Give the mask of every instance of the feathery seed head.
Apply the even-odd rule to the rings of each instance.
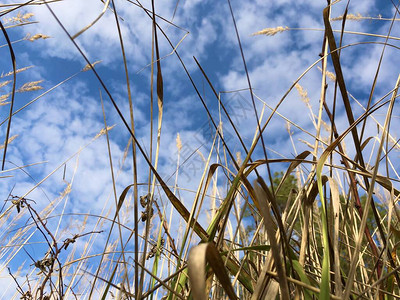
[[[176,142],[176,146],[179,152],[180,150],[181,152],[182,146],[182,144],[179,132],[177,135]]]
[[[277,34],[277,33],[281,33],[281,32],[289,30],[289,27],[285,26],[286,27],[279,26],[278,27],[272,28],[266,28],[260,31],[256,32],[252,34],[253,36],[258,35],[262,35],[273,36]]]
[[[17,92],[21,92],[19,93],[33,91],[39,90],[44,88],[38,84],[44,81],[42,80],[38,80],[40,81],[34,81],[25,83],[22,87],[17,90]]]

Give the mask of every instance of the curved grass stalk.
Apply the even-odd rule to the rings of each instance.
[[[397,96],[397,92],[400,84],[400,76],[399,74],[393,93],[392,98],[390,102],[385,121],[384,128],[382,135],[375,162],[373,174],[368,192],[366,201],[365,206],[367,212],[371,204],[373,194],[380,160],[380,156],[383,148],[384,142],[387,137],[388,128],[392,114],[395,100]],[[344,293],[344,299],[348,299],[353,283],[355,270],[358,263],[358,257],[363,237],[363,232],[367,222],[367,214],[364,214],[361,222],[360,229],[360,233],[357,239],[356,243],[356,247],[353,253],[353,257]]]
[[[104,6],[102,12],[97,16],[95,20],[94,20],[89,24],[83,28],[74,35],[73,34],[72,39],[74,39],[78,37],[78,36],[82,34],[86,31],[96,23],[100,20],[105,13],[109,5],[110,1],[111,0],[106,0],[106,3],[105,1]]]

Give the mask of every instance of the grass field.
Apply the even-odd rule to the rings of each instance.
[[[367,299],[400,299],[400,263],[396,252],[400,242],[399,179],[398,106],[399,68],[398,5],[389,3],[393,16],[357,14],[357,1],[348,7],[336,0],[319,12],[321,27],[299,28],[284,25],[270,27],[258,19],[259,28],[252,28],[251,37],[241,35],[242,18],[236,18],[238,3],[224,2],[230,40],[209,36],[217,43],[233,41],[238,73],[237,90],[222,90],[220,73],[209,71],[219,59],[196,57],[189,51],[196,48],[196,40],[186,47],[185,40],[190,33],[181,28],[174,18],[166,19],[156,11],[157,1],[101,1],[102,10],[91,13],[92,21],[78,31],[70,32],[72,16],[52,11],[64,0],[44,1],[35,0],[24,3],[0,3],[2,32],[0,90],[2,153],[2,195],[5,199],[0,212],[0,278],[5,284],[0,289],[1,299]],[[266,79],[276,76],[258,71],[256,64],[269,63],[271,73],[285,68],[293,56],[286,54],[297,50],[293,68],[307,62],[300,72],[283,71],[290,79],[276,98],[259,94],[260,82],[272,90],[281,85]],[[27,60],[23,47],[35,47],[35,42],[65,50],[49,65],[21,66]],[[66,39],[62,42],[44,32],[25,34],[42,21],[33,13],[40,6]],[[290,51],[269,62],[268,52],[259,49],[259,57],[246,57],[248,39],[255,43],[271,43]],[[139,14],[147,20],[137,39],[148,47],[142,55],[129,38],[129,13]],[[309,65],[309,50],[301,50],[301,39],[306,37],[318,42]],[[111,44],[102,44],[89,34],[98,29]],[[185,85],[186,102],[171,85]],[[80,101],[67,103],[60,95],[73,94]],[[374,63],[370,65],[356,60],[366,53]],[[135,57],[150,57],[149,64],[135,62]],[[185,4],[174,1],[173,16]],[[96,50],[96,61],[86,51],[90,45]],[[114,28],[101,27],[105,18],[113,22]],[[59,123],[64,114],[72,117],[69,122]],[[51,80],[40,78],[47,68]],[[115,57],[101,56],[111,48]],[[352,23],[362,30],[346,29]],[[236,78],[227,69],[225,78]],[[87,87],[76,79],[91,83]],[[190,174],[188,165],[197,169]],[[369,77],[367,85],[359,83]]]

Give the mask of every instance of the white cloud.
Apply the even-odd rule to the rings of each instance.
[[[116,2],[127,58],[139,69],[147,65],[150,61],[151,55],[152,27],[151,12],[149,17],[142,8],[125,1],[121,2]],[[111,9],[108,9],[98,22],[79,36],[76,40],[78,44],[91,61],[101,59],[107,64],[111,64],[122,59],[117,28],[114,15]],[[157,23],[164,30],[175,46],[183,38],[186,29],[190,31],[189,43],[199,53],[204,52],[204,46],[212,42],[215,38],[216,32],[211,26],[210,19],[205,17],[202,21],[199,17],[193,23],[193,18],[195,10],[199,4],[189,1],[178,7],[173,22],[185,30],[177,29],[160,18],[157,18]],[[32,34],[41,33],[52,37],[40,46],[43,55],[68,59],[81,59],[77,51],[55,20],[45,5],[30,6],[26,11],[34,13],[33,19],[39,23],[24,27],[24,31]],[[51,4],[52,9],[65,27],[71,36],[75,34],[93,22],[102,11],[104,6],[101,2],[93,0],[82,1],[76,0],[69,0]],[[175,9],[174,3],[170,1],[157,1],[156,6],[156,13],[167,20],[171,20]],[[173,50],[159,31],[158,36],[161,57],[170,53]],[[143,1],[144,9],[151,9],[151,1]]]

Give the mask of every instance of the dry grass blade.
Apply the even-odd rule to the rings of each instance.
[[[186,208],[181,202],[171,191],[162,178],[156,170],[153,165],[149,160],[144,150],[138,141],[135,135],[126,121],[123,115],[111,94],[101,78],[95,69],[91,69],[106,92],[123,123],[125,127],[131,135],[135,142],[137,146],[156,178],[159,182],[166,195],[182,217],[188,222],[190,214]],[[196,222],[192,225],[194,226],[194,230],[202,239],[206,239],[208,236],[207,232],[203,229],[201,225]],[[65,28],[49,6],[48,8],[65,32],[69,35]],[[73,41],[74,45],[75,45],[82,56],[83,56],[89,65],[90,63],[87,58],[82,51],[78,45]]]
[[[135,262],[134,283],[134,287],[137,294],[138,292],[138,280],[139,269],[137,263],[139,261],[138,252],[138,189],[137,185],[138,175],[137,164],[136,145],[135,141],[132,141],[132,165],[133,169],[134,197],[134,218],[135,226],[134,231],[135,253]],[[121,30],[119,22],[119,18],[116,7],[114,1],[112,1],[113,9],[115,20],[117,27],[121,50],[121,53],[123,58],[125,74],[127,91],[128,95],[131,129],[132,133],[135,133],[135,123],[133,109],[133,105],[130,81],[124,44]],[[109,4],[109,1],[106,2],[102,14],[104,13]],[[94,21],[96,22],[102,15],[101,15]],[[140,298],[140,294],[138,297]],[[128,286],[129,288],[129,281]]]
[[[11,103],[9,113],[8,122],[5,140],[4,144],[4,148],[2,166],[2,170],[4,170],[6,158],[7,149],[10,132],[11,126],[11,122],[12,118],[14,101],[16,89],[16,71],[17,73],[16,64],[16,60],[13,48],[12,47],[11,42],[7,33],[1,21],[0,22],[0,27],[7,42],[9,49],[12,63],[13,67],[13,83],[11,95]]]
[[[329,20],[329,7],[324,9],[323,14],[325,27],[333,64],[335,69],[337,80],[342,97],[345,108],[346,114],[350,125],[354,124],[354,118],[348,95],[346,85],[344,79],[338,52],[335,50],[337,49],[335,40]],[[356,127],[353,127],[351,131],[356,153],[360,164],[363,169],[365,165],[361,147],[360,139]],[[376,244],[369,235],[369,231],[367,227],[366,234],[370,245],[374,254],[377,258],[379,257],[377,248]],[[380,232],[383,236],[383,230],[380,224],[375,206],[372,201],[372,209]],[[381,267],[378,263],[377,271],[377,275],[380,276],[381,272]],[[364,182],[368,189],[368,181],[364,176]],[[362,215],[362,210],[360,210],[360,214]]]
[[[152,33],[153,31],[152,40],[152,49],[155,48],[157,64],[157,84],[156,88],[157,92],[158,114],[158,120],[157,141],[156,152],[154,166],[154,170],[157,170],[158,166],[160,149],[161,141],[161,135],[163,116],[163,80],[161,66],[159,48],[157,29],[155,8],[154,1],[151,1],[152,9]],[[138,295],[139,299],[141,297],[142,289],[141,291],[144,281],[144,270],[141,271],[140,281]],[[145,239],[144,250],[146,253],[147,247],[147,233],[149,230],[149,223],[146,223],[146,234]],[[154,195],[155,183],[156,177],[153,173],[153,179],[151,188],[150,195]],[[152,69],[151,76],[153,81],[153,64]],[[144,256],[142,262],[143,266],[145,263]],[[153,60],[153,54],[152,57]]]
[[[213,92],[215,96],[222,108],[231,125],[235,132],[235,133],[239,140],[242,146],[246,153],[246,155],[248,154],[248,150],[244,143],[242,138],[239,133],[236,126],[232,120],[225,106],[222,102],[220,96],[216,91],[210,80],[202,67],[196,58],[195,56],[194,59],[196,63],[206,80]],[[241,163],[237,162],[236,165],[241,165]],[[250,157],[250,161],[252,161],[251,159]]]
[[[394,105],[397,95],[400,83],[400,76],[399,74],[392,96],[389,107],[387,112],[383,131],[377,155],[376,156],[376,162],[375,162],[373,174],[369,188],[366,201],[365,206],[367,212],[371,204],[372,198],[374,191],[374,185],[376,181],[377,174],[380,160],[381,153],[383,148],[384,142],[387,137],[388,132],[388,128],[392,115]],[[361,223],[360,229],[360,233],[357,239],[356,247],[353,253],[353,261],[352,261],[349,273],[349,278],[346,284],[344,295],[345,300],[349,297],[351,290],[353,286],[355,269],[358,263],[358,257],[362,242],[363,238],[363,233],[364,229],[367,224],[367,214],[364,214]]]
[[[207,294],[205,277],[206,275],[206,263],[208,263],[214,272],[220,283],[230,299],[238,299],[234,291],[220,255],[213,243],[206,243],[193,247],[190,251],[188,259],[188,270],[192,293],[194,300],[204,300],[208,299]]]
[[[303,151],[303,152],[296,156],[294,160],[290,162],[290,164],[287,170],[284,175],[275,192],[277,194],[283,185],[285,181],[286,178],[301,164],[305,162],[305,159],[312,153],[309,151]]]
[[[339,245],[339,229],[340,201],[339,190],[338,186],[336,182],[333,178],[328,178],[332,195],[333,209],[333,225],[334,223],[333,230],[333,239],[334,269],[335,283],[336,287],[335,289],[337,297],[342,297],[342,288],[341,275]]]
[[[277,270],[278,276],[278,280],[280,288],[282,299],[290,299],[289,293],[289,288],[287,279],[286,270],[284,263],[282,260],[282,256],[280,248],[275,237],[276,233],[274,229],[276,226],[272,218],[271,213],[271,209],[267,195],[263,188],[255,180],[254,185],[253,183],[256,195],[261,210],[261,214],[264,219],[264,226],[267,232],[273,257],[274,257],[274,264]]]
[[[206,257],[206,250],[209,244],[205,243],[194,247],[190,250],[188,258],[188,270],[189,280],[191,285],[192,295],[195,300],[205,300],[209,298],[207,296],[205,275]]]
[[[74,35],[73,34],[72,39],[73,39],[77,38],[80,35],[86,31],[91,27],[99,20],[101,19],[101,18],[105,13],[109,5],[110,1],[111,0],[107,0],[104,4],[103,10],[102,11],[97,18],[88,25],[86,26]]]
[[[257,124],[257,129],[260,133],[259,137],[261,142],[263,153],[267,163],[266,164],[268,175],[272,190],[273,192],[273,185],[271,171],[270,166],[268,162],[268,157],[263,135],[261,133],[261,126],[259,117],[256,105],[249,73],[240,37],[236,22],[236,19],[232,7],[230,0],[227,0],[229,6],[230,12],[232,19],[241,56],[246,77],[252,103],[252,106]],[[230,154],[232,160],[235,161],[233,156],[234,155]],[[257,176],[260,177],[257,170],[256,172]],[[237,164],[235,164],[236,168],[239,169]],[[248,185],[251,190],[251,186],[249,183]]]
[[[147,8],[137,1],[127,0],[117,9],[118,0],[102,0],[98,10],[80,3],[68,12],[95,16],[70,36],[61,20],[65,11],[59,8],[60,20],[53,11],[61,0],[0,4],[3,36],[15,39],[0,45],[4,58],[13,63],[12,70],[0,71],[0,108],[11,112],[0,121],[5,136],[3,167],[7,148],[22,125],[33,124],[12,145],[13,160],[24,153],[22,144],[35,136],[53,109],[67,109],[90,105],[90,114],[59,112],[56,127],[45,131],[58,133],[66,144],[88,134],[84,127],[97,123],[102,107],[104,128],[80,149],[44,174],[52,160],[33,173],[24,166],[0,171],[4,186],[17,182],[0,209],[0,273],[10,266],[9,277],[17,288],[9,298],[34,299],[178,299],[211,300],[224,298],[252,300],[271,299],[393,299],[399,297],[400,274],[396,252],[400,246],[400,212],[396,205],[399,197],[400,173],[397,169],[399,140],[395,133],[399,123],[394,106],[399,97],[400,75],[395,86],[379,76],[395,80],[393,70],[381,71],[400,49],[396,43],[400,38],[391,33],[399,8],[392,19],[347,13],[349,5],[336,5],[340,0],[330,1],[324,11],[322,28],[301,28],[315,11],[305,13],[303,19],[287,21],[287,25],[251,31],[253,36],[271,36],[277,43],[266,56],[259,50],[268,40],[247,37],[243,46],[240,38],[243,22],[236,23],[232,7],[238,7],[237,21],[254,13],[243,8],[253,5],[227,0],[224,17],[231,16],[232,24],[193,5],[156,6],[159,2],[147,1]],[[44,92],[37,73],[52,76],[56,63],[64,63],[72,57],[64,42],[35,41],[49,37],[29,24],[39,23],[42,14],[33,17],[27,5],[45,5],[85,63],[57,69],[57,75],[66,79]],[[102,206],[90,206],[95,212],[86,212],[80,193],[95,187],[81,182],[73,179],[83,171],[92,171],[103,164],[107,165],[100,175]],[[123,127],[109,135],[103,99],[92,106],[93,84],[99,84],[107,94],[115,111],[109,114]],[[81,232],[89,225],[97,234],[107,227],[107,233],[76,244],[72,229]],[[17,69],[17,62],[24,61],[43,63],[31,79],[26,67]],[[58,125],[63,119],[82,121],[63,123],[83,129],[69,139],[69,131]],[[47,185],[56,198],[44,206],[35,193],[47,192]],[[233,55],[224,55],[218,44],[223,39],[236,40],[236,48],[224,49]],[[33,58],[44,53],[32,49],[48,42],[55,56]],[[286,9],[279,4],[271,4],[279,19],[290,18]],[[190,32],[198,38],[199,46],[185,48],[184,40]],[[359,32],[344,30],[350,20],[378,20],[358,23]],[[368,72],[376,62],[375,74],[353,74],[366,60]],[[92,64],[78,43],[78,39],[89,53],[100,56]],[[34,100],[26,99],[27,94],[16,94],[13,110],[14,93],[39,91]],[[29,256],[29,262],[14,271],[22,254]],[[368,102],[359,85],[371,86]],[[184,14],[189,10],[198,14],[192,23]],[[173,24],[174,19],[187,23],[188,30]],[[39,155],[51,155],[51,148],[41,147]],[[221,92],[217,86],[236,86],[233,90]],[[227,64],[217,73],[214,61]],[[130,78],[129,72],[138,68],[142,74]],[[57,176],[62,185],[58,191],[52,180]],[[29,47],[26,56],[17,56],[22,47]],[[19,182],[19,172],[33,182]],[[332,19],[329,9],[343,15]],[[246,63],[245,50],[254,55]],[[75,74],[64,76],[71,68],[77,68]],[[70,89],[78,75],[80,85]],[[296,8],[312,5],[302,3],[292,4]],[[121,159],[118,167],[113,163],[120,153]],[[242,68],[238,64],[235,54],[241,56]],[[386,29],[384,21],[391,20],[393,24]],[[84,149],[96,155],[80,155]],[[335,30],[332,22],[342,20]],[[72,159],[76,160],[75,169],[71,172]],[[75,101],[77,95],[89,101]],[[212,29],[217,37],[207,36]],[[107,62],[99,68],[100,58]],[[189,67],[184,63],[194,57]],[[61,97],[74,100],[62,102]],[[96,139],[98,144],[88,147]]]
[[[332,59],[335,70],[337,80],[343,100],[348,120],[350,125],[354,123],[354,118],[347,91],[340,62],[335,40],[329,21],[329,7],[326,7],[323,12],[326,31],[328,41],[331,52]],[[360,162],[363,162],[363,158],[362,153],[360,147],[360,143],[358,135],[356,128],[352,128],[352,134],[358,157],[359,157]]]

